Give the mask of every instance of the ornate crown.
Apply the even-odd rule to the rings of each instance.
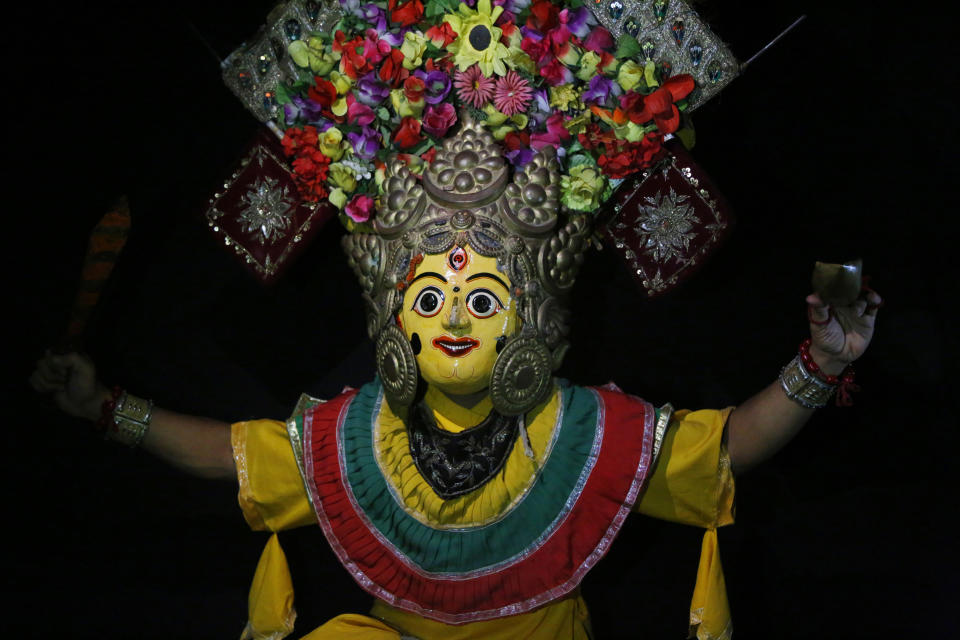
[[[562,300],[573,284],[591,233],[588,216],[561,206],[559,165],[552,147],[544,147],[523,169],[511,174],[502,149],[485,127],[464,114],[460,132],[444,141],[421,182],[399,158],[388,164],[381,204],[374,222],[375,233],[356,233],[345,236],[342,242],[349,262],[360,281],[368,310],[368,334],[378,341],[378,365],[387,392],[394,391],[403,404],[412,400],[412,390],[402,393],[415,371],[411,353],[408,357],[396,351],[404,346],[393,322],[418,255],[442,253],[456,246],[470,246],[476,253],[497,259],[498,268],[510,277],[524,328],[503,349],[495,366],[491,392],[501,413],[514,414],[527,410],[549,390],[549,374],[559,366],[567,347],[567,316]],[[526,364],[509,366],[512,357]],[[502,370],[510,382],[503,382],[497,371]],[[498,399],[495,389],[499,383],[503,391]]]

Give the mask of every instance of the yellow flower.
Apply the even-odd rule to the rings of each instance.
[[[632,60],[628,60],[622,64],[618,72],[617,79],[618,83],[624,91],[629,91],[635,88],[644,78],[644,66]]]
[[[564,111],[568,110],[572,106],[581,106],[580,97],[578,92],[573,84],[566,84],[549,88],[549,104]]]
[[[332,186],[341,188],[344,192],[349,193],[353,192],[357,187],[357,182],[355,172],[350,167],[340,163],[334,163],[329,166],[329,181]]]
[[[426,52],[428,40],[420,31],[410,31],[405,34],[403,43],[401,45],[400,49],[404,56],[403,67],[409,70],[414,70],[420,67],[423,63],[422,55]]]
[[[337,187],[330,190],[328,197],[329,202],[339,209],[343,209],[347,201],[347,196],[341,188]]]
[[[601,57],[593,51],[585,51],[581,57],[579,63],[580,68],[575,74],[577,78],[585,82],[589,82],[597,73],[597,66],[601,60]]]
[[[599,206],[606,184],[604,176],[593,166],[589,164],[583,164],[570,168],[568,175],[563,175],[561,179],[561,202],[570,209],[581,211],[593,211]]]
[[[321,152],[332,160],[337,161],[342,157],[345,149],[342,132],[335,127],[331,127],[319,135],[319,147]]]
[[[536,64],[528,54],[519,49],[515,52],[510,48],[511,54],[510,58],[506,61],[509,66],[514,69],[518,69],[526,72],[531,75],[536,74]]]
[[[403,89],[393,89],[390,93],[391,102],[394,110],[401,118],[409,116],[419,119],[423,112],[425,105],[425,101],[422,97],[418,102],[412,102],[407,98]]]
[[[293,42],[287,47],[292,59],[300,67],[309,67],[314,74],[323,76],[330,72],[334,65],[339,60],[341,56],[325,49],[323,41],[316,36],[308,38],[307,43],[300,39]]]
[[[348,76],[337,71],[331,71],[327,79],[333,84],[337,91],[338,95],[343,96],[348,92],[353,85],[353,80]]]
[[[478,64],[483,74],[488,76],[497,75],[504,76],[507,71],[505,62],[512,57],[511,49],[500,42],[503,30],[493,25],[503,11],[502,7],[498,6],[491,8],[491,0],[477,0],[477,10],[470,9],[465,3],[458,6],[458,14],[446,14],[443,19],[459,37],[446,47],[454,56],[454,60],[460,70],[464,71],[474,64]]]

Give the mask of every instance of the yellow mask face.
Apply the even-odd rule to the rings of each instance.
[[[406,291],[400,316],[401,325],[415,352],[421,376],[428,383],[447,393],[457,395],[474,393],[488,387],[492,368],[498,353],[498,339],[511,336],[517,327],[516,301],[510,295],[511,283],[506,275],[496,269],[496,259],[475,254],[469,247],[455,247],[445,254],[426,255],[415,271],[414,277]]]

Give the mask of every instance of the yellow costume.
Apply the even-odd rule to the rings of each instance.
[[[662,424],[655,437],[660,457],[640,493],[633,511],[658,518],[706,528],[691,613],[691,629],[700,638],[721,638],[729,636],[729,615],[716,541],[716,527],[733,522],[733,481],[722,435],[728,411],[670,412],[661,410]],[[559,391],[527,421],[528,441],[516,440],[503,468],[493,479],[469,494],[448,501],[438,498],[423,479],[411,459],[403,421],[382,402],[375,420],[376,463],[404,512],[434,528],[482,525],[496,520],[525,497],[551,451],[560,422],[561,398]],[[240,482],[240,505],[252,529],[278,531],[318,522],[306,488],[297,436],[282,421],[260,420],[234,424],[232,438]],[[338,616],[306,636],[312,640],[323,638],[400,638],[401,634],[421,638],[589,638],[589,615],[577,587],[562,596],[524,613],[455,625],[433,620],[376,599],[370,617],[354,615]],[[281,637],[293,627],[292,591],[283,553],[273,537],[262,557],[251,593],[251,613],[248,637]],[[471,411],[454,404],[441,394],[428,392],[427,400],[439,427],[449,429],[478,423],[490,409],[483,402]]]

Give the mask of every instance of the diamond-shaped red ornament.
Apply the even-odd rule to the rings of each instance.
[[[720,245],[731,229],[733,220],[724,199],[705,173],[678,144],[661,164],[626,180],[607,203],[609,219],[601,228],[606,244],[616,251],[638,283],[651,298],[669,291],[691,276]]]
[[[302,200],[280,144],[273,134],[265,129],[260,131],[245,152],[238,165],[224,182],[222,189],[213,195],[205,215],[209,226],[219,241],[229,248],[255,277],[265,285],[275,281],[310,241],[320,228],[336,214],[336,209],[326,202],[313,203]]]

